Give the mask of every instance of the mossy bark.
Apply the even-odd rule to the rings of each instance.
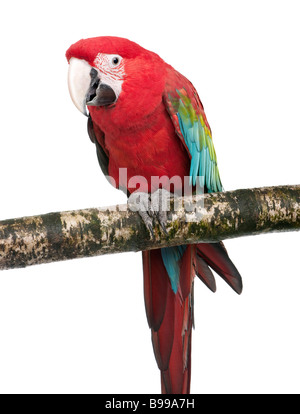
[[[300,229],[300,185],[239,190],[210,194],[185,199],[185,205],[174,210],[174,200],[171,200],[171,210],[168,214],[167,236],[162,232],[158,225],[154,229],[155,239],[151,239],[138,213],[132,212],[125,205],[108,208],[97,208],[73,211],[50,213],[45,215],[0,221],[0,269],[7,269],[76,258],[131,251],[137,251],[189,243],[212,242],[249,235],[285,231],[296,231]]]

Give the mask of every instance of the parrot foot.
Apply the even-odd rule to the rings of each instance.
[[[158,189],[158,190],[154,192],[151,196],[151,203],[152,209],[154,212],[154,216],[158,221],[163,231],[167,236],[168,234],[166,229],[167,219],[167,212],[170,211],[170,194],[167,190],[163,189]]]
[[[130,210],[138,212],[143,221],[150,233],[152,239],[155,239],[153,228],[155,219],[157,220],[161,228],[166,235],[168,235],[166,228],[167,220],[167,213],[170,208],[170,194],[167,190],[163,189],[159,189],[151,194],[146,193],[142,192],[135,192],[131,194],[128,200],[128,203]]]

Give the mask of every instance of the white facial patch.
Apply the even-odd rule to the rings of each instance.
[[[100,77],[101,83],[105,83],[113,89],[115,93],[117,98],[118,98],[122,90],[122,84],[124,80],[125,74],[124,63],[124,59],[120,56],[116,54],[109,54],[99,53],[93,62],[94,66],[98,69]]]

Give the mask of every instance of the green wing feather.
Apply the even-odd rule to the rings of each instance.
[[[206,187],[208,192],[217,192],[223,190],[218,168],[216,155],[212,139],[211,131],[204,112],[203,106],[193,85],[182,75],[171,67],[168,67],[168,73],[164,95],[164,102],[171,117],[177,133],[183,142],[189,153],[191,158],[190,175],[190,183],[196,185],[198,179],[201,186]]]

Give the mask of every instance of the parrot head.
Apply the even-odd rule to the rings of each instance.
[[[69,63],[68,83],[70,95],[75,106],[84,114],[100,112],[109,109],[118,108],[128,115],[133,112],[137,117],[139,114],[139,108],[143,108],[143,114],[147,116],[147,107],[157,106],[161,100],[161,92],[163,88],[163,61],[158,55],[143,48],[137,44],[124,38],[106,36],[79,40],[66,51],[66,56]]]

